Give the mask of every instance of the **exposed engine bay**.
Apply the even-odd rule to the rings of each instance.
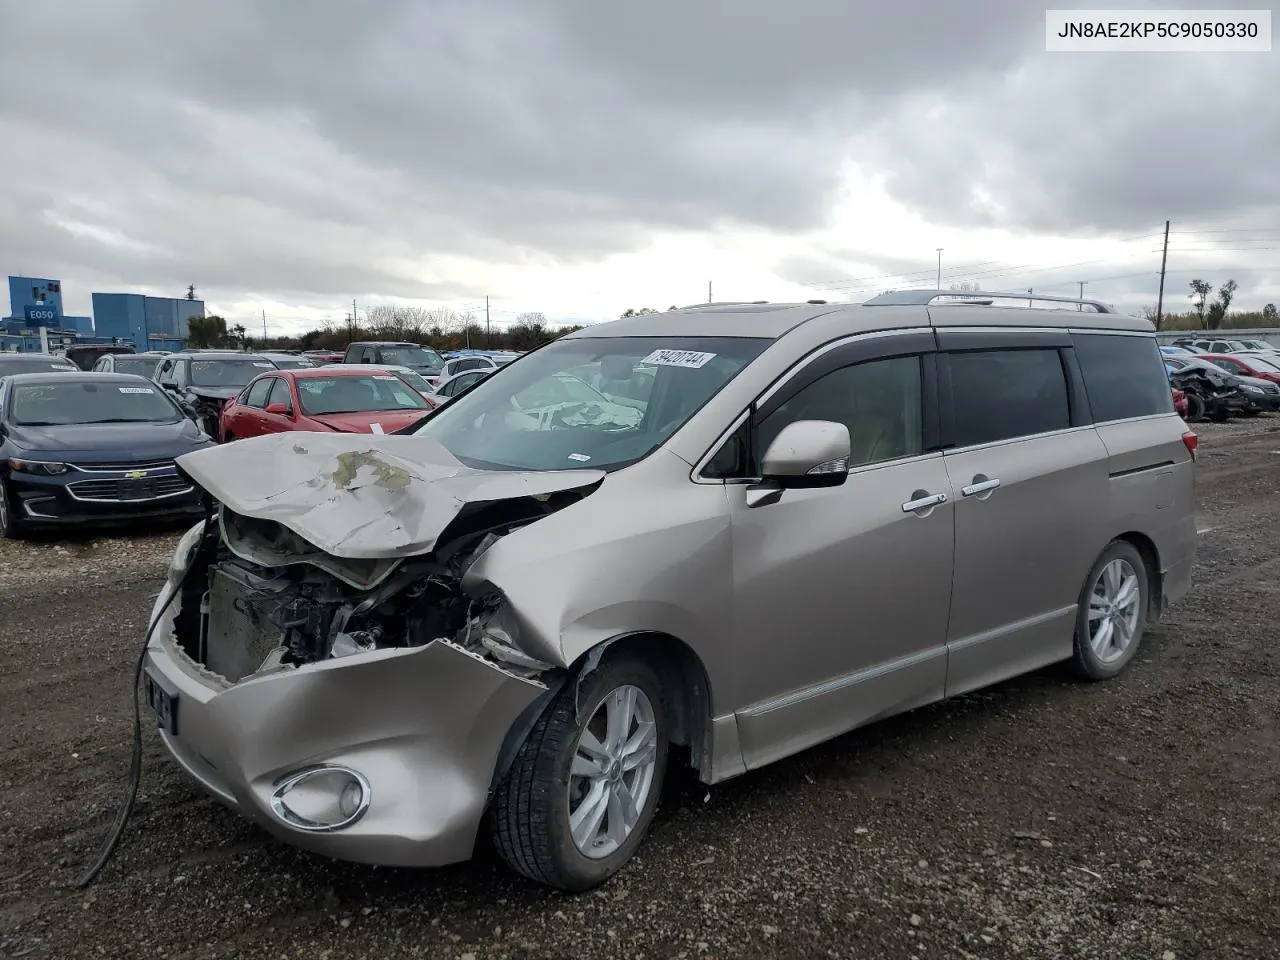
[[[522,677],[533,678],[555,667],[522,653],[513,638],[514,629],[500,595],[477,598],[465,596],[460,586],[467,569],[502,536],[579,500],[588,491],[570,491],[473,505],[453,519],[431,553],[419,557],[352,560],[325,553],[275,521],[246,517],[221,505],[191,558],[174,626],[176,642],[192,660],[231,684],[253,676],[376,650],[422,646],[441,639]]]

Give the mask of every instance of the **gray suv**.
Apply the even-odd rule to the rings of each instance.
[[[860,304],[713,304],[591,326],[539,348],[398,435],[286,434],[185,455],[178,464],[215,499],[214,514],[183,537],[152,612],[145,690],[170,753],[210,793],[283,839],[328,856],[386,865],[438,865],[469,858],[482,828],[511,867],[541,883],[577,892],[604,882],[635,853],[656,810],[671,745],[685,746],[701,780],[714,785],[864,724],[1065,660],[1087,681],[1113,678],[1136,656],[1146,626],[1188,590],[1194,549],[1193,468],[1196,440],[1175,412],[1152,325],[1088,300],[1064,308],[997,307],[998,295],[908,290]]]

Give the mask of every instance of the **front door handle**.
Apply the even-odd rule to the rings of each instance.
[[[946,493],[928,494],[923,491],[917,491],[912,495],[916,498],[902,503],[901,508],[904,513],[912,513],[929,509],[947,502]]]
[[[964,497],[976,496],[993,491],[1001,485],[1000,479],[988,478],[981,474],[973,477],[973,482],[963,487],[961,491]]]

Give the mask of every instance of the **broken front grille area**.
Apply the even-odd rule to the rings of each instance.
[[[262,575],[239,563],[225,562],[212,566],[204,616],[204,626],[199,659],[207,668],[234,683],[260,670],[272,653],[280,648],[285,638],[288,609],[296,593],[296,585],[283,578]]]

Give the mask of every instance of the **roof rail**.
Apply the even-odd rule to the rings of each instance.
[[[1048,295],[1037,295],[1027,292],[999,292],[922,289],[893,291],[877,296],[863,302],[862,306],[899,305],[931,305],[935,300],[946,298],[984,305],[992,305],[994,300],[1018,300],[1076,304],[1092,307],[1096,313],[1113,314],[1118,313],[1112,306],[1097,300]]]
[[[697,303],[681,306],[676,309],[683,310],[696,309],[708,307],[733,306],[744,305],[762,305],[770,302],[766,300],[758,300],[754,301],[729,301]]]

